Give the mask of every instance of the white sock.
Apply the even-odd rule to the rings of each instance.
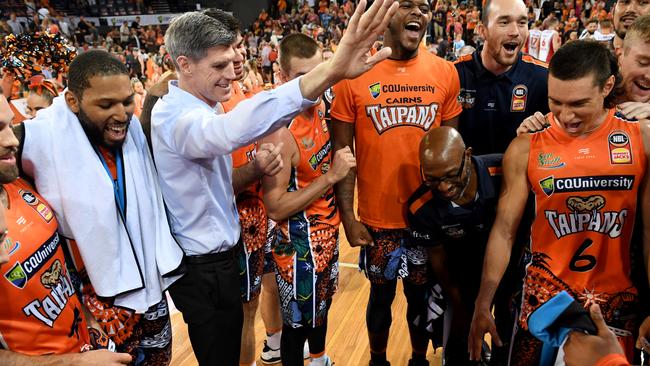
[[[280,349],[282,331],[280,331],[270,335],[267,332],[267,344],[271,349],[276,350]]]
[[[328,364],[329,358],[327,354],[324,354],[320,357],[316,358],[312,358],[310,364],[312,366],[327,366]]]

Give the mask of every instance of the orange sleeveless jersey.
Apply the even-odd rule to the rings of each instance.
[[[81,305],[69,276],[62,247],[63,238],[57,234],[58,225],[53,212],[47,203],[21,178],[13,183],[4,185],[8,195],[9,207],[6,212],[7,226],[10,234],[4,243],[10,254],[8,263],[2,266],[0,284],[0,298],[4,304],[0,308],[0,342],[3,348],[29,355],[38,355],[72,353],[78,353],[89,348],[89,337]]]
[[[259,181],[253,184],[243,191],[237,194],[236,201],[240,222],[242,239],[248,253],[250,253],[263,247],[266,242],[268,231],[268,219],[263,202],[261,190],[261,182]],[[233,168],[239,168],[245,165],[254,159],[257,146],[256,142],[246,146],[242,147],[234,151],[231,155],[233,162]],[[230,100],[222,103],[226,113],[234,109],[237,104],[247,98],[236,81],[232,81],[232,95]]]
[[[375,66],[372,70],[353,80],[344,80],[333,87],[334,97],[331,109],[331,118],[344,122],[355,123],[355,144],[357,163],[357,174],[359,214],[364,223],[381,228],[406,228],[405,205],[409,197],[421,183],[418,152],[420,140],[428,130],[439,126],[442,120],[448,120],[459,115],[462,110],[457,101],[459,90],[459,78],[453,64],[427,52],[419,52],[417,57],[407,61],[386,60]]]
[[[634,329],[633,320],[626,320],[625,312],[634,307],[637,292],[630,279],[630,246],[636,211],[637,192],[645,171],[646,159],[639,124],[619,118],[612,108],[604,122],[596,131],[583,138],[572,138],[548,115],[552,127],[531,136],[527,175],[536,199],[536,215],[531,232],[531,251],[534,258],[527,268],[522,306],[521,325],[526,328],[529,314],[558,292],[565,290],[583,304],[592,300],[600,304],[605,319],[611,327],[628,330]]]
[[[253,160],[256,148],[256,144],[254,143],[236,150],[232,154],[233,164],[233,168],[238,168],[244,165]],[[237,104],[243,100],[247,99],[245,95],[241,89],[237,81],[233,81],[232,86],[231,99],[225,102],[222,102],[222,105],[225,113],[226,113],[234,109]]]
[[[292,168],[288,191],[303,189],[328,171],[332,162],[332,146],[329,131],[324,117],[325,109],[324,103],[322,101],[318,106],[314,107],[312,119],[308,120],[301,115],[296,116],[288,127],[298,147],[300,154],[298,166]],[[315,200],[303,211],[310,224],[315,224],[311,219],[316,219],[318,223],[323,223],[338,228],[340,220],[334,200],[333,188],[330,188],[324,195]],[[303,220],[303,215],[292,215],[291,221],[300,216],[299,220]]]

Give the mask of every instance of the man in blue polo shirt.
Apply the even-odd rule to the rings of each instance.
[[[502,154],[472,156],[472,148],[466,146],[458,131],[450,127],[441,127],[427,132],[420,144],[420,161],[423,183],[407,201],[407,214],[412,236],[416,244],[427,248],[430,264],[447,300],[448,307],[452,309],[450,331],[444,350],[445,365],[480,365],[470,360],[467,350],[467,340],[473,313],[473,307],[480,285],[482,264],[489,234],[495,218],[501,183]],[[517,287],[521,287],[521,281],[517,281],[517,266],[513,265],[508,270],[505,281],[499,290],[495,311],[498,329],[507,335],[514,323],[514,318],[508,310],[511,296]],[[503,344],[498,350],[494,350],[491,365],[500,365],[506,361],[508,347]],[[522,244],[526,242],[526,233],[522,232],[516,242]]]
[[[523,120],[537,111],[548,112],[547,99],[547,66],[520,51],[528,36],[527,9],[522,0],[488,0],[482,15],[482,23],[478,26],[480,35],[485,39],[485,44],[474,53],[460,58],[455,64],[460,80],[460,90],[459,101],[463,107],[459,122],[459,130],[466,144],[472,148],[475,154],[503,153],[516,134],[516,129]]]

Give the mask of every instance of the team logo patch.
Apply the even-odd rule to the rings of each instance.
[[[321,118],[321,121],[324,117],[323,111],[319,109],[317,112],[318,114],[320,120]]]
[[[5,278],[16,287],[20,289],[23,289],[28,279],[27,275],[19,262],[15,262],[17,263],[9,271],[4,274]]]
[[[539,181],[539,183],[540,187],[547,196],[551,196],[554,192],[554,178],[555,177],[551,176]]]
[[[527,98],[528,90],[526,86],[521,84],[514,87],[512,93],[511,108],[511,112],[521,112],[525,111]]]
[[[311,150],[314,146],[315,145],[313,139],[307,137],[303,137],[301,140],[303,147],[307,150]]]
[[[545,169],[555,169],[564,167],[567,164],[564,162],[562,162],[560,157],[555,155],[552,153],[542,153],[544,152],[538,154],[537,160],[538,162],[538,168]]]
[[[463,109],[470,109],[474,107],[476,100],[475,95],[476,91],[475,90],[471,90],[461,89],[460,91],[457,99],[459,104],[460,104]]]
[[[25,202],[29,205],[49,224],[54,217],[53,213],[49,207],[38,199],[32,192],[27,191],[23,190],[19,190],[19,193]]]
[[[30,205],[33,206],[37,205],[39,200],[38,199],[33,193],[28,191],[20,190],[19,193],[25,202]]]
[[[631,145],[629,137],[625,132],[621,131],[614,131],[608,135],[608,143],[610,155],[610,164],[631,164],[632,160]]]
[[[381,92],[381,85],[380,81],[369,86],[369,89],[371,96],[375,99],[380,96]]]

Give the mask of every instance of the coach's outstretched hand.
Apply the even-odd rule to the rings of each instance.
[[[305,98],[313,100],[318,98],[331,86],[341,80],[355,78],[369,70],[378,63],[389,57],[392,51],[389,47],[382,49],[370,57],[368,53],[379,35],[383,34],[398,7],[397,0],[375,0],[371,7],[365,12],[367,0],[361,0],[358,5],[339,44],[336,52],[330,60],[321,64],[300,79],[300,86],[302,94]]]
[[[398,7],[398,2],[394,0],[376,0],[368,10],[364,13],[366,6],[366,0],[361,0],[353,15],[334,55],[329,61],[337,79],[353,79],[371,69],[374,65],[390,56],[392,52],[389,46],[369,57],[368,53],[379,36],[383,34]]]

